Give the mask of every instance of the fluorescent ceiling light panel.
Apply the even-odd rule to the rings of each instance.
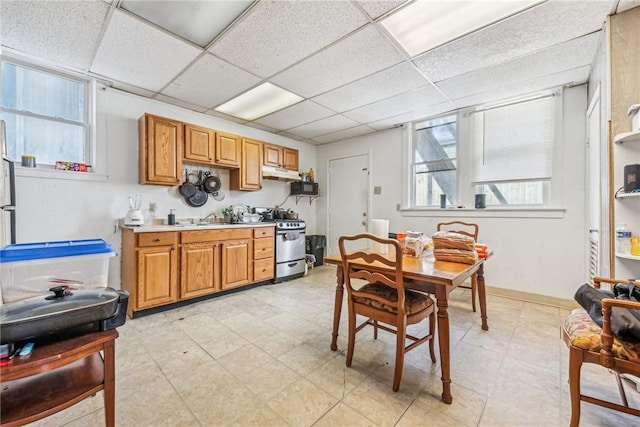
[[[406,51],[412,57],[498,21],[541,2],[540,0],[452,0],[448,1],[438,0],[418,0],[384,19],[381,23]]]
[[[163,0],[122,0],[122,7],[127,10],[155,24],[200,46],[205,47],[252,4],[254,0],[231,0],[199,1],[185,0],[181,1]]]
[[[219,106],[214,110],[250,121],[287,107],[303,100],[303,98],[285,90],[268,82],[266,82],[251,90]]]

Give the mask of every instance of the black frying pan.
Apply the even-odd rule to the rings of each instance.
[[[218,176],[211,175],[210,172],[206,171],[204,181],[202,182],[202,186],[205,192],[210,193],[215,193],[220,190],[221,186],[221,182]]]
[[[186,203],[192,207],[201,207],[207,202],[208,198],[208,194],[199,186],[195,187],[194,185],[195,189],[195,193],[191,196],[185,198]]]
[[[185,182],[181,185],[180,186],[178,190],[179,194],[185,198],[185,199],[191,197],[195,194],[197,189],[195,185],[193,183],[189,182],[189,175],[187,171],[185,169]]]

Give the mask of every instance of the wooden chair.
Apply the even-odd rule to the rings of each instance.
[[[349,327],[346,366],[351,366],[354,352],[355,334],[368,325],[374,326],[374,339],[377,339],[378,329],[396,334],[396,355],[393,385],[393,390],[398,391],[403,369],[404,354],[425,342],[429,342],[429,349],[432,362],[436,362],[434,350],[435,322],[434,302],[428,295],[404,289],[402,265],[402,248],[397,240],[383,238],[366,233],[350,236],[341,236],[338,241],[342,261],[348,300],[348,317]],[[407,325],[418,323],[429,316],[429,334],[420,338],[406,334]],[[345,248],[345,242],[359,248],[372,248],[374,242],[383,245],[386,249],[386,255],[368,253],[366,249],[359,249],[349,253]],[[356,326],[356,314],[364,316],[367,320]],[[381,272],[377,267],[385,267],[395,272]],[[357,279],[364,280],[365,284],[356,288]],[[414,342],[405,347],[406,338]]]
[[[640,302],[608,298],[602,300],[603,324],[602,329],[593,321],[585,310],[581,308],[572,311],[569,317],[563,322],[562,331],[563,339],[569,348],[569,383],[571,406],[571,415],[570,426],[577,427],[579,423],[581,401],[630,414],[640,417],[640,410],[629,407],[620,376],[624,372],[640,377],[640,343],[634,343],[623,341],[612,335],[610,318],[612,307],[621,307],[640,310]],[[620,404],[581,394],[580,381],[582,363],[591,363],[603,366],[615,373],[622,404]],[[593,284],[597,289],[603,283],[612,285],[618,283],[634,284],[640,287],[640,281],[608,279],[596,277]]]
[[[473,238],[477,243],[479,228],[477,224],[458,221],[453,221],[449,222],[437,223],[437,231],[450,231],[462,234]],[[472,312],[476,312],[477,279],[475,274],[471,278],[471,286],[459,286],[467,289],[471,289],[472,299]]]

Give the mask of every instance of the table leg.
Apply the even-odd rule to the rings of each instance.
[[[486,306],[486,293],[484,275],[484,263],[480,265],[480,266],[477,272],[477,281],[480,307],[482,324],[482,330],[489,330],[487,319]]]
[[[104,399],[105,417],[106,427],[115,427],[115,344],[114,340],[104,343]]]
[[[448,404],[452,403],[453,398],[451,394],[450,361],[450,339],[449,318],[447,310],[448,304],[448,292],[445,286],[438,286],[436,290],[436,302],[438,310],[437,315],[438,339],[441,364],[441,379],[443,384],[442,401]]]
[[[331,347],[330,345],[331,350],[336,351],[337,349],[337,342],[343,297],[344,289],[344,276],[342,266],[338,264],[337,269],[337,282],[334,305],[334,312],[333,325]]]

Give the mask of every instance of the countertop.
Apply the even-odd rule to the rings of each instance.
[[[194,224],[178,225],[168,225],[160,224],[137,226],[128,226],[120,225],[120,228],[132,230],[134,233],[155,232],[185,231],[204,230],[228,229],[235,228],[239,228],[237,229],[246,228],[269,227],[274,227],[276,223],[267,223],[258,222],[254,223],[232,224],[221,224],[199,225]]]

